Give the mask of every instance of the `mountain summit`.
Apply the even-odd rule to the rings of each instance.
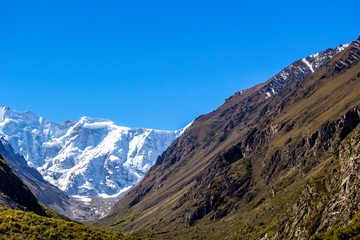
[[[238,92],[226,100],[224,104],[211,113],[198,117],[194,122],[159,158],[141,182],[133,188],[117,203],[108,216],[97,223],[110,228],[163,239],[308,239],[314,234],[320,234],[334,227],[341,227],[349,223],[355,214],[360,214],[360,198],[358,193],[359,171],[360,73],[360,39],[349,44],[326,50],[296,61],[266,82],[249,89]]]
[[[105,196],[117,195],[139,181],[155,162],[157,158],[179,135],[182,131],[165,131],[149,129],[120,127],[108,120],[83,117],[77,121],[67,121],[60,124],[51,122],[31,112],[18,112],[7,107],[0,107],[0,135],[6,139],[18,153],[24,156],[30,166],[36,168],[46,180],[71,195],[90,196]]]

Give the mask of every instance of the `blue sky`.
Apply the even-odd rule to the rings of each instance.
[[[213,110],[235,92],[265,81],[295,60],[324,49],[354,40],[360,35],[358,13],[360,2],[355,0],[329,1],[206,1],[136,1],[104,0],[22,1],[13,0],[0,2],[0,106],[8,106],[20,111],[30,110],[52,121],[61,122],[68,119],[76,120],[82,116],[105,117],[123,126],[165,129],[179,129],[198,116]]]

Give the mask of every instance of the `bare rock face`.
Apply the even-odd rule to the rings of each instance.
[[[283,227],[273,239],[282,238],[308,239],[316,232],[326,231],[335,226],[343,226],[350,222],[350,221],[359,210],[360,198],[359,190],[360,146],[360,109],[356,108],[351,110],[339,119],[328,123],[321,128],[317,133],[318,136],[327,136],[317,143],[318,147],[327,147],[324,149],[330,149],[332,154],[323,169],[324,173],[318,180],[307,183],[298,200],[294,205],[287,217],[284,218],[282,222]],[[314,143],[313,147],[317,146]]]
[[[324,212],[319,229],[322,230],[328,230],[332,226],[343,226],[349,223],[356,213],[358,213],[360,209],[360,191],[359,193],[360,185],[360,126],[358,126],[342,143],[339,150],[340,174],[340,179],[339,192],[333,196],[331,198]]]

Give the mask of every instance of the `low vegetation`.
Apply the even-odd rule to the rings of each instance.
[[[71,222],[56,218],[43,217],[33,213],[19,210],[15,210],[3,208],[0,208],[0,239],[32,239],[36,240],[49,239],[76,239],[103,240],[112,239],[110,240],[119,239],[139,239],[135,237],[126,236],[108,231],[102,230],[98,228],[86,226],[75,222]]]
[[[357,215],[348,226],[339,228],[334,228],[329,231],[325,233],[317,234],[313,236],[312,236],[311,240],[356,240],[360,239],[360,215]]]

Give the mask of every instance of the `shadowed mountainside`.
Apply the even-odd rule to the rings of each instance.
[[[0,239],[115,239],[140,239],[136,237],[126,236],[121,234],[103,230],[93,227],[84,226],[78,223],[64,220],[57,215],[41,205],[29,189],[12,170],[9,163],[5,161],[0,154]]]
[[[40,205],[35,197],[25,184],[14,174],[9,164],[5,161],[0,154],[0,204],[6,207],[14,209],[18,209],[22,210],[31,211],[38,214],[38,215],[45,216],[47,215],[44,208]]]

